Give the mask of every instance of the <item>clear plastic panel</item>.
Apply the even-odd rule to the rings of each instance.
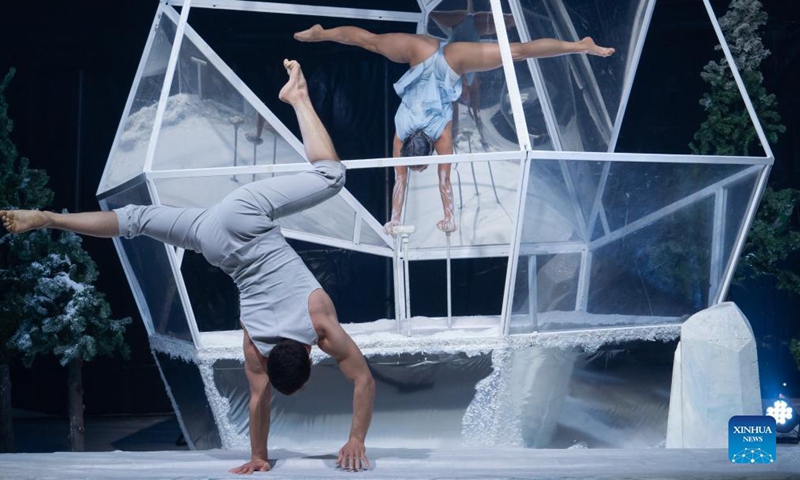
[[[240,330],[238,290],[232,279],[221,270],[209,264],[200,254],[190,251],[184,251],[182,260],[181,270],[197,324],[199,332]]]
[[[100,185],[99,192],[104,192],[142,173],[162,88],[176,31],[176,26],[167,15],[161,15],[155,32],[150,50],[143,58],[144,66],[142,74],[133,96],[131,107],[126,118],[122,118],[122,126],[116,139]]]
[[[663,46],[651,50],[645,46],[640,65],[641,70],[656,71],[658,75],[649,75],[646,83],[636,81],[625,114],[630,121],[623,122],[616,151],[679,154],[701,154],[727,156],[765,155],[732,73],[728,67],[720,43],[703,1],[690,1],[675,9],[666,2],[658,2],[653,14],[653,28],[648,36],[647,43]],[[736,26],[732,26],[726,33],[729,45],[736,49],[734,38]],[[748,42],[739,42],[742,49],[755,50]],[[691,25],[691,34],[679,26]],[[683,53],[690,49],[693,55]],[[716,14],[723,14],[719,8]]]
[[[674,322],[707,306],[718,291],[725,269],[732,260],[732,247],[742,225],[761,166],[712,164],[557,161],[532,161],[524,215],[517,272],[512,288],[511,333],[520,333],[541,330],[618,326]],[[578,212],[593,212],[586,227],[593,232],[591,241],[583,241]],[[572,189],[565,180],[565,169],[572,181]]]
[[[543,255],[520,255],[514,287],[514,300],[512,307],[510,333],[515,334],[532,332],[536,330],[548,330],[566,324],[575,323],[580,317],[575,315],[581,260],[581,254],[578,253]]]
[[[154,180],[162,204],[172,206],[209,208],[241,186],[254,181],[273,178],[272,174],[257,175],[219,176],[163,179]],[[353,242],[356,212],[342,197],[338,195],[318,205],[296,214],[278,219],[276,223],[285,229]],[[275,178],[293,174],[275,174]]]
[[[696,201],[618,239],[593,251],[588,300],[588,312],[607,318],[602,324],[650,324],[663,322],[665,318],[683,318],[708,306],[713,229],[714,197],[710,196]]]
[[[519,147],[510,99],[502,66],[498,65],[494,70],[478,73],[469,73],[462,76],[462,97],[454,103],[453,126],[454,150],[459,153],[467,153],[497,151],[517,151]],[[497,44],[497,38],[489,2],[473,2],[471,11],[467,1],[453,0],[443,0],[428,16],[427,33],[444,43],[463,42],[472,42]],[[543,116],[530,77],[525,83],[521,82],[520,89],[527,119],[533,135],[545,133]],[[510,42],[519,41],[512,28],[508,33]],[[513,26],[513,20],[506,6],[507,26]],[[537,146],[545,142],[539,141]]]
[[[604,186],[602,202],[608,221],[609,228],[613,231],[696,193],[703,191],[710,195],[714,188],[723,186],[740,177],[745,170],[760,168],[746,165],[644,163],[619,162],[611,163],[607,180]]]
[[[140,298],[145,301],[148,311],[141,311],[142,316],[149,319],[156,333],[173,337],[181,340],[192,341],[184,306],[178,292],[178,286],[173,274],[164,244],[148,237],[141,236],[131,239],[118,239],[130,266],[134,277],[129,279],[131,286],[141,292]],[[106,207],[111,210],[130,204],[141,205],[152,205],[146,184],[143,183],[121,192],[104,200]]]
[[[210,385],[206,386],[197,365],[161,352],[155,352],[157,363],[162,374],[174,405],[184,433],[195,449],[202,450],[221,448],[222,444],[218,427],[207,394],[214,387]]]
[[[567,162],[569,179],[572,183],[585,223],[589,224],[592,213],[597,211],[600,191],[600,187],[603,182],[603,178],[607,176],[610,163],[606,162],[573,161]]]
[[[736,242],[739,236],[748,232],[740,232],[749,207],[753,199],[754,192],[761,169],[740,181],[733,184],[726,188],[725,193],[724,232],[722,250],[722,262],[724,266],[721,270],[721,274],[724,274],[725,269],[731,262],[736,260],[733,256],[733,250]]]
[[[454,201],[454,213],[457,229],[450,237],[451,247],[455,248],[509,244],[516,210],[517,192],[520,181],[520,165],[518,160],[452,164],[450,177]],[[416,232],[410,238],[410,248],[431,248],[444,247],[448,244],[445,234],[437,228],[437,223],[444,218],[436,164],[421,172],[411,171],[403,224],[416,226]]]
[[[532,64],[540,69],[547,102],[552,110],[563,151],[607,151],[624,93],[625,79],[637,69],[635,52],[638,38],[646,33],[644,22],[648,0],[619,0],[607,5],[595,0],[577,0],[566,2],[559,0],[519,0],[524,20],[523,28],[531,39],[552,38],[568,41],[578,41],[587,36],[592,36],[599,45],[615,47],[617,53],[607,58],[581,54],[538,59]],[[518,64],[518,77],[529,65]],[[528,77],[519,77],[520,84],[526,82]]]
[[[361,222],[361,230],[360,243],[365,244],[376,246],[381,246],[385,247],[387,244],[363,219]]]
[[[529,177],[525,206],[521,240],[522,249],[534,244],[579,241],[583,238],[578,198],[575,192],[571,192],[565,179],[566,161],[537,160],[531,162],[531,169]]]
[[[210,60],[197,46],[206,47],[205,43],[198,40],[198,46],[187,34],[182,42],[176,69],[168,100],[153,162],[153,170],[268,165],[305,162],[305,160],[289,142],[282,137],[280,131],[289,135],[288,130],[272,125],[260,114],[242,93],[245,87],[229,69],[218,60]],[[223,70],[229,74],[228,78],[223,74]],[[235,86],[229,78],[240,85]]]

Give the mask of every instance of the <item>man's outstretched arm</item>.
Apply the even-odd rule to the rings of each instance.
[[[270,422],[271,390],[266,368],[266,360],[257,349],[245,330],[244,335],[244,342],[245,370],[250,388],[249,419],[249,428],[251,447],[251,460],[239,467],[230,470],[231,473],[242,474],[250,474],[256,471],[269,471],[267,444]]]
[[[345,377],[354,383],[353,410],[353,419],[348,442],[342,448],[339,452],[337,463],[344,469],[351,470],[358,470],[362,468],[369,468],[369,462],[366,455],[364,442],[371,422],[375,392],[375,383],[365,359],[357,346],[334,317],[327,322],[324,331],[324,337],[320,339],[319,344],[320,348],[337,360],[339,368]]]

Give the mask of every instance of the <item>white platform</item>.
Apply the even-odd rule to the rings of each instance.
[[[714,478],[783,479],[800,478],[800,447],[780,445],[777,462],[769,465],[742,465],[729,463],[726,450],[653,449],[643,450],[601,450],[579,449],[557,450],[513,449],[469,449],[447,450],[409,449],[368,449],[373,468],[356,475],[336,469],[331,451],[305,452],[274,451],[270,454],[276,461],[271,473],[257,473],[254,478],[228,474],[227,470],[244,462],[249,456],[246,451],[119,452],[87,453],[17,454],[0,455],[0,479],[142,479],[301,478],[415,478],[459,479],[471,478],[662,479]]]

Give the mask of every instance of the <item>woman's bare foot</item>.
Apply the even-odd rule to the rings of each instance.
[[[44,212],[33,210],[10,210],[8,211],[0,211],[0,219],[2,219],[3,225],[10,233],[17,234],[36,229],[46,228],[51,222],[50,217]]]
[[[447,217],[437,223],[437,228],[441,231],[445,233],[451,233],[457,230],[456,223],[454,217]]]
[[[614,54],[615,50],[614,48],[602,47],[598,46],[591,37],[584,37],[581,41],[584,53],[585,53],[602,57],[608,57]]]
[[[290,78],[279,93],[279,99],[284,102],[292,105],[298,101],[303,100],[308,98],[307,84],[302,71],[300,65],[297,61],[284,59],[284,65]]]
[[[308,29],[294,34],[294,38],[299,41],[304,42],[319,42],[324,41],[321,34],[325,31],[322,26],[317,24]]]

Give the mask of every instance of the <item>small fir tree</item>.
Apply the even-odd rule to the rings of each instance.
[[[110,308],[102,293],[98,292],[93,284],[97,278],[96,265],[82,247],[80,237],[71,233],[63,233],[51,239],[48,251],[25,250],[30,262],[20,280],[31,289],[23,298],[23,319],[18,329],[9,342],[10,346],[22,354],[23,361],[29,368],[36,356],[52,354],[57,357],[61,365],[68,368],[68,387],[70,430],[70,442],[73,451],[84,451],[84,439],[82,365],[100,355],[110,356],[118,351],[127,358],[128,348],[124,341],[125,327],[131,322],[130,318],[112,321]],[[50,237],[49,232],[43,231],[34,234]]]
[[[122,336],[130,319],[110,320],[110,308],[104,297],[93,285],[97,278],[96,266],[82,246],[80,237],[72,233],[41,230],[19,235],[4,234],[0,239],[0,329],[2,345],[0,360],[8,361],[11,353],[21,354],[24,363],[29,367],[38,355],[54,354],[68,370],[68,408],[70,420],[70,441],[72,450],[82,451],[84,447],[82,364],[100,355],[110,355],[117,351],[126,356],[128,351]],[[13,126],[8,117],[4,91],[13,76],[13,69],[0,86],[0,149],[0,209],[41,209],[50,203],[54,194],[45,186],[48,179],[44,171],[29,169],[27,159],[20,159],[9,135]],[[10,412],[10,396],[8,404],[0,406],[3,411]]]
[[[11,382],[9,366],[13,351],[5,346],[18,327],[22,314],[26,287],[20,279],[24,271],[28,266],[20,257],[20,253],[23,248],[30,248],[38,244],[47,245],[50,240],[41,235],[22,237],[13,236],[0,229],[0,293],[0,452],[9,452],[14,450],[14,444],[11,417]],[[0,209],[39,209],[51,204],[53,193],[46,186],[48,178],[44,171],[30,168],[27,158],[20,158],[17,150],[10,136],[13,130],[13,123],[8,114],[8,106],[5,93],[16,72],[12,68],[0,83]]]

